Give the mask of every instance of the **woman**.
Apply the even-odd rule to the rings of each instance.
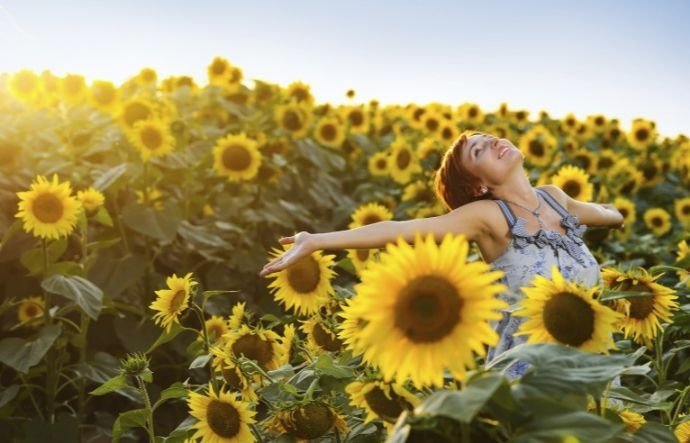
[[[622,228],[623,217],[612,205],[583,202],[572,199],[558,187],[549,185],[533,188],[523,167],[524,155],[509,140],[477,132],[468,137],[464,132],[446,152],[435,178],[436,192],[450,210],[446,215],[403,221],[383,221],[348,230],[312,234],[305,231],[279,240],[283,244],[295,243],[292,248],[265,265],[260,273],[261,277],[284,269],[315,250],[326,249],[380,249],[400,236],[409,243],[414,241],[415,232],[432,233],[438,243],[446,233],[464,234],[468,240],[476,242],[483,259],[494,268],[504,271],[503,283],[510,289],[500,296],[511,306],[523,297],[520,287],[528,285],[536,274],[549,278],[552,265],[556,265],[566,279],[578,281],[587,286],[601,283],[599,264],[581,239],[587,226]],[[504,351],[526,340],[525,335],[513,337],[522,319],[511,316],[509,312],[503,312],[503,319],[493,324],[500,336],[499,344],[487,353],[487,361]],[[508,376],[513,378],[525,372],[526,365],[517,364],[509,368]]]

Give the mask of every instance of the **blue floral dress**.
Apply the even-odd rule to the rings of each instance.
[[[532,235],[525,230],[526,219],[516,216],[503,200],[495,200],[506,218],[513,238],[506,250],[491,263],[491,268],[504,271],[504,276],[500,282],[506,285],[509,289],[498,296],[510,306],[514,305],[524,297],[521,287],[528,286],[536,274],[550,278],[552,265],[557,265],[560,272],[566,279],[579,282],[587,287],[602,283],[599,265],[581,238],[588,226],[579,224],[577,216],[569,214],[549,193],[537,188],[537,194],[562,216],[561,223],[565,230],[565,235],[549,229],[541,229]],[[499,341],[495,348],[489,348],[486,359],[487,363],[503,352],[528,340],[526,335],[514,336],[525,317],[513,317],[508,308],[503,314],[502,319],[490,322],[499,335]],[[509,379],[514,379],[524,374],[528,367],[528,363],[519,361],[508,367],[505,373]]]

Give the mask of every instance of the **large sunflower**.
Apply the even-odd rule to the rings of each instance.
[[[339,351],[342,347],[343,343],[338,337],[333,327],[330,322],[319,315],[315,315],[301,322],[300,329],[306,334],[307,338],[306,347],[312,356],[320,355],[325,352],[334,352]]]
[[[119,119],[123,127],[127,130],[133,129],[135,124],[139,121],[149,119],[155,117],[155,107],[153,103],[147,100],[140,98],[131,98],[120,105],[119,114]]]
[[[331,281],[335,273],[331,268],[334,264],[334,255],[325,255],[320,251],[316,251],[311,254],[302,258],[298,261],[285,269],[274,274],[276,279],[267,286],[274,294],[274,299],[290,310],[294,310],[297,315],[312,315],[317,313],[321,307],[327,303],[334,292]],[[271,259],[278,257],[292,248],[293,244],[282,244],[284,251],[274,248]]]
[[[207,395],[189,391],[188,404],[191,415],[199,420],[194,426],[197,430],[191,439],[202,438],[204,442],[215,443],[245,443],[254,442],[255,438],[250,429],[249,425],[255,423],[255,411],[251,410],[247,404],[236,398],[236,394],[221,391],[217,395],[214,391],[211,383],[209,383]]]
[[[22,219],[23,227],[26,232],[45,239],[56,239],[71,234],[75,226],[79,212],[82,208],[78,200],[71,195],[71,186],[69,182],[59,183],[56,173],[50,183],[44,176],[38,176],[31,186],[30,190],[16,193],[20,200],[16,217]]]
[[[257,175],[262,161],[262,156],[258,148],[258,143],[254,140],[250,138],[244,133],[238,134],[230,134],[222,138],[217,141],[213,151],[214,159],[214,168],[219,175],[224,176],[231,182],[238,182],[242,180],[251,180]]]
[[[551,179],[552,183],[560,188],[573,199],[587,202],[591,201],[593,196],[593,185],[589,181],[589,175],[585,171],[578,167],[570,165],[565,165],[559,169],[558,173]]]
[[[300,405],[294,405],[278,410],[270,417],[264,421],[263,426],[268,430],[279,434],[280,435],[288,434],[298,439],[298,442],[306,442],[321,437],[335,427],[339,432],[344,434],[349,430],[343,417],[330,405],[319,400]]]
[[[154,321],[169,332],[174,322],[179,324],[178,316],[187,308],[192,289],[197,283],[192,277],[192,273],[188,273],[183,277],[178,277],[174,274],[166,279],[167,289],[162,289],[154,292],[158,297],[150,304],[149,308],[158,311],[153,317]]]
[[[391,177],[399,184],[407,184],[415,173],[421,173],[422,169],[418,162],[416,154],[409,143],[402,137],[402,136],[398,136],[393,142],[390,147],[390,155],[388,164]]]
[[[536,125],[519,138],[518,147],[521,151],[529,163],[535,166],[546,166],[551,160],[551,158],[557,146],[557,141],[550,131],[541,125]]]
[[[577,283],[565,279],[554,264],[551,271],[551,279],[537,274],[529,286],[521,288],[526,297],[521,302],[521,308],[513,313],[518,317],[527,317],[515,335],[528,335],[527,343],[535,343],[546,342],[567,345],[584,351],[608,353],[608,349],[615,349],[612,334],[615,330],[615,325],[622,315],[597,301],[598,287],[584,288]]]
[[[357,274],[361,275],[361,271],[366,268],[371,261],[376,260],[379,250],[377,249],[347,249],[348,257],[351,261],[354,267]]]
[[[655,282],[661,275],[653,277],[643,268],[623,272],[613,268],[606,268],[601,271],[606,288],[614,290],[638,292],[652,292],[651,296],[641,296],[615,299],[610,302],[614,309],[623,314],[618,325],[623,332],[626,338],[633,337],[636,342],[649,345],[654,338],[662,329],[661,322],[671,322],[672,310],[678,309],[677,297],[674,290]]]
[[[355,210],[351,216],[352,220],[348,226],[351,229],[378,222],[392,219],[393,215],[387,207],[375,202],[371,202],[360,206]]]
[[[654,122],[639,118],[633,120],[631,130],[626,135],[627,140],[629,145],[636,150],[641,151],[645,149],[654,142],[656,135]]]
[[[485,345],[495,345],[499,338],[488,322],[501,317],[500,310],[507,305],[494,296],[505,290],[505,286],[495,282],[504,274],[500,271],[491,271],[489,265],[480,261],[467,263],[469,245],[465,237],[446,234],[439,247],[430,233],[424,238],[417,231],[413,247],[399,237],[397,243],[389,243],[379,262],[373,263],[362,272],[362,282],[355,287],[356,293],[349,306],[343,308],[347,326],[347,315],[362,325],[356,332],[360,336],[354,339],[343,330],[339,336],[349,345],[356,344],[355,353],[364,353],[364,360],[380,368],[385,382],[395,381],[402,384],[409,376],[417,387],[433,385],[443,386],[444,369],[448,368],[454,377],[464,380],[466,369],[475,367],[473,353],[485,355]]]
[[[214,354],[222,361],[231,362],[233,356],[236,358],[242,355],[251,360],[256,361],[259,366],[265,370],[271,370],[276,369],[285,363],[285,354],[286,350],[285,339],[280,337],[277,333],[269,329],[257,328],[253,329],[246,325],[242,325],[239,329],[230,331],[223,336],[223,345],[221,349],[216,348]]]
[[[391,432],[398,417],[404,410],[411,410],[419,404],[421,400],[401,385],[388,383],[378,380],[370,381],[355,381],[346,386],[345,389],[350,398],[350,404],[354,407],[363,409],[366,413],[365,423],[379,419],[383,421],[388,432]]]
[[[647,228],[653,232],[657,236],[663,236],[671,230],[672,226],[670,214],[662,208],[650,208],[645,211],[643,215],[643,219]]]

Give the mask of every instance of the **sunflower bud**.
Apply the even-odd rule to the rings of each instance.
[[[150,379],[151,372],[149,369],[149,361],[144,353],[136,353],[132,354],[128,354],[124,360],[121,360],[121,374],[144,378],[145,380]]]

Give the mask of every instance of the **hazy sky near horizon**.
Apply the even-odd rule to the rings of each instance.
[[[572,111],[579,119],[598,112],[619,120],[626,130],[635,116],[654,120],[661,135],[690,134],[690,1],[586,0],[577,2],[553,1],[490,2],[437,0],[392,2],[353,0],[347,2],[305,1],[158,1],[106,0],[97,2],[73,1],[0,0],[0,73],[29,68],[36,70],[51,69],[55,74],[82,73],[88,80],[107,79],[118,83],[149,65],[161,75],[191,75],[202,85],[206,79],[206,66],[219,54],[242,68],[247,79],[258,78],[286,86],[297,79],[308,83],[319,102],[346,103],[345,91],[352,87],[357,93],[356,102],[377,99],[383,103],[443,102],[454,106],[471,101],[492,112],[505,100],[510,108],[530,110],[533,117],[542,109],[559,118]]]

